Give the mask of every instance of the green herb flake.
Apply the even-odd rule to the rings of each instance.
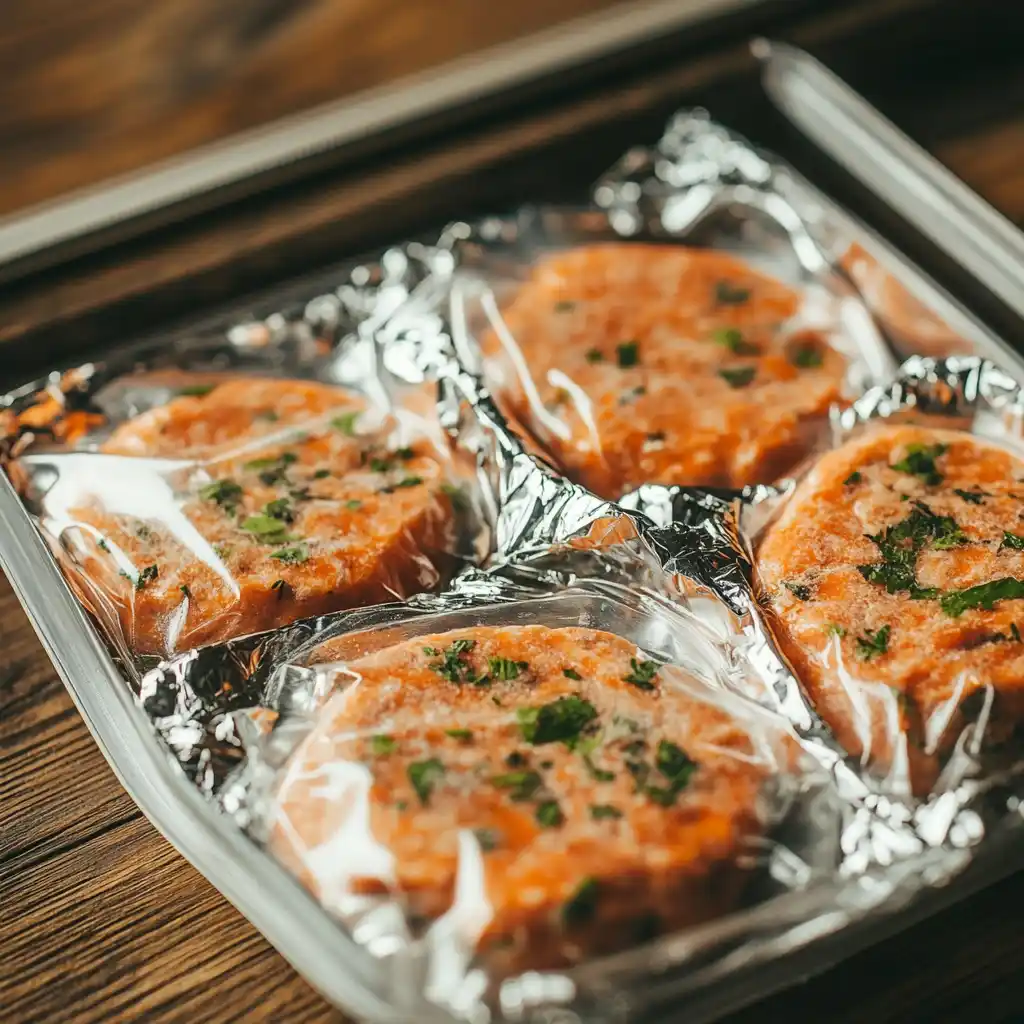
[[[940,598],[940,605],[944,613],[955,619],[968,610],[978,608],[989,611],[993,610],[997,601],[1024,598],[1024,581],[1010,577],[1006,577],[988,583],[957,591],[949,591]]]
[[[658,770],[668,781],[667,786],[647,785],[644,789],[645,794],[651,799],[663,806],[670,806],[674,804],[679,793],[687,787],[693,775],[699,766],[676,744],[666,740],[661,740],[657,749],[655,763]]]
[[[202,397],[207,395],[213,391],[216,385],[212,384],[198,384],[194,385],[188,385],[177,389],[177,396],[182,397]]]
[[[812,593],[811,588],[806,585],[784,580],[784,585],[798,600],[805,601],[810,600]]]
[[[453,728],[451,729],[446,729],[445,734],[450,737],[462,741],[470,741],[474,735],[471,730],[463,728]]]
[[[487,852],[493,851],[498,846],[500,839],[500,835],[495,829],[485,828],[474,829],[474,835],[482,851]]]
[[[98,545],[99,549],[107,553],[111,551],[109,543],[106,539],[101,537],[98,541]]]
[[[800,368],[815,368],[821,366],[823,361],[823,355],[821,350],[814,342],[804,342],[792,347],[788,354],[789,362],[794,366]]]
[[[407,776],[422,805],[427,807],[434,787],[444,774],[444,766],[438,759],[433,758],[409,764],[407,768]]]
[[[369,466],[372,472],[386,473],[392,468],[393,464],[392,459],[377,457],[372,457],[369,461]]]
[[[349,499],[344,502],[344,507],[348,510],[357,510],[363,507],[363,501],[356,499]]]
[[[599,820],[618,819],[623,816],[621,811],[613,805],[590,805],[590,815],[593,820]]]
[[[751,293],[750,289],[735,286],[726,280],[721,280],[715,283],[714,295],[716,303],[720,305],[740,305],[745,303],[749,300]]]
[[[158,567],[155,565],[149,565],[141,570],[134,584],[135,590],[140,591],[150,582],[156,579],[158,575]]]
[[[270,544],[277,544],[300,539],[288,534],[285,523],[278,519],[264,514],[247,517],[241,524],[241,528],[252,535],[260,542]]]
[[[318,469],[313,474],[313,479],[324,479],[330,476],[330,470],[326,469]]]
[[[720,369],[717,374],[733,389],[740,389],[746,387],[754,380],[756,373],[756,367],[749,366],[730,369]]]
[[[519,770],[505,773],[491,777],[490,783],[500,789],[509,790],[511,799],[518,802],[529,800],[543,784],[542,777],[534,770]]]
[[[947,451],[947,446],[943,444],[928,445],[918,444],[909,444],[907,448],[907,452],[903,459],[890,467],[895,470],[916,476],[928,486],[935,486],[941,483],[945,477],[936,468],[935,461]]]
[[[576,306],[575,301],[565,300],[561,300],[555,303],[554,308],[556,312],[568,312],[574,310]]]
[[[523,739],[536,746],[554,742],[562,742],[572,750],[585,728],[598,717],[597,709],[588,701],[575,695],[570,695],[555,700],[538,708],[519,708],[516,713]]]
[[[514,751],[505,757],[505,761],[506,765],[513,768],[524,767],[528,761],[527,757],[522,752]]]
[[[386,756],[392,753],[397,747],[397,742],[392,736],[384,734],[378,734],[371,737],[371,749],[374,756]]]
[[[844,482],[844,485],[849,486],[859,484],[863,478],[860,471],[855,471],[849,475]]]
[[[640,361],[639,348],[639,343],[634,340],[618,344],[616,348],[618,366],[623,369],[633,367],[638,365]]]
[[[233,512],[237,506],[243,494],[242,487],[230,479],[219,479],[201,487],[198,493],[201,500],[206,501],[212,501],[229,512]]]
[[[265,515],[286,523],[294,522],[295,512],[287,498],[278,498],[265,504],[263,511]]]
[[[552,800],[547,800],[538,804],[535,814],[535,818],[537,822],[541,827],[546,828],[558,827],[564,823],[564,815],[556,801]]]
[[[451,683],[461,684],[465,682],[481,685],[486,685],[487,677],[479,678],[470,664],[465,660],[465,656],[475,647],[476,642],[471,639],[463,638],[453,642],[441,655],[441,660],[433,663],[429,667]]]
[[[651,660],[639,660],[634,657],[630,659],[631,671],[622,677],[624,681],[644,691],[651,691],[655,689],[654,681],[661,666],[658,662]]]
[[[470,507],[470,502],[464,490],[448,481],[441,484],[441,490],[449,499],[455,512],[466,512]]]
[[[830,636],[835,636],[841,638],[845,637],[847,633],[846,628],[836,623],[828,623],[825,627],[825,631]]]
[[[1022,643],[1021,634],[1015,622],[1012,622],[1010,628],[1011,636],[1014,642],[1018,643]]]
[[[298,564],[306,562],[309,558],[309,551],[308,547],[304,542],[286,547],[281,548],[271,553],[270,557],[282,562],[290,564]]]
[[[594,764],[589,752],[583,755],[584,764],[590,776],[597,782],[610,782],[615,780],[615,773],[611,771],[601,768]]]
[[[257,419],[268,422],[277,422],[279,419],[278,413],[271,409],[260,411],[257,415]]]
[[[596,914],[600,891],[599,883],[591,876],[581,881],[572,895],[562,909],[562,920],[565,927],[570,929],[586,925],[593,920]]]
[[[360,414],[357,410],[334,417],[330,421],[331,426],[347,436],[352,437],[356,435],[356,424]]]
[[[562,670],[564,677],[575,681],[581,681],[582,677],[577,670],[571,667],[567,667]]]
[[[725,347],[734,354],[741,355],[760,355],[760,348],[755,344],[748,342],[741,331],[736,328],[721,328],[712,332],[712,338],[714,342]]]
[[[992,495],[979,490],[969,491],[957,488],[953,492],[966,502],[976,505],[980,505],[984,503],[984,498]]]
[[[187,599],[191,598],[191,592],[189,586],[186,584],[179,585],[179,589],[183,596]]]
[[[1024,536],[1018,535],[1008,531],[1004,531],[1002,542],[999,548],[1008,548],[1014,550],[1024,550]]]
[[[588,363],[596,364],[604,361],[604,356],[600,349],[592,348],[587,352],[585,357]]]
[[[884,625],[876,631],[868,629],[863,635],[855,638],[856,652],[862,660],[868,661],[876,656],[887,653],[890,635],[890,625]]]
[[[528,669],[528,663],[524,661],[516,661],[503,657],[490,657],[488,664],[490,675],[499,681],[511,681],[517,679],[520,673]]]
[[[271,590],[276,593],[279,600],[283,599],[290,590],[290,588],[286,581],[282,579],[277,579],[271,586]]]
[[[392,493],[397,490],[418,486],[423,483],[423,478],[418,476],[408,476],[397,482],[382,489],[381,493]]]

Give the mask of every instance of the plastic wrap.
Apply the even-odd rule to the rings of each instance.
[[[373,1019],[620,1022],[655,1013],[667,1001],[709,1020],[757,968],[786,978],[790,956],[888,918],[977,859],[1020,815],[1015,756],[1018,580],[1024,528],[1014,528],[1022,402],[1015,380],[984,358],[912,359],[897,372],[890,329],[849,262],[856,226],[804,181],[705,118],[681,113],[655,148],[632,152],[597,185],[589,208],[544,208],[448,229],[434,248],[408,245],[282,313],[147,347],[21,390],[5,402],[5,466],[70,585],[132,668],[141,720],[205,815],[164,827],[214,877],[232,857],[231,898],[331,997]],[[338,587],[339,562],[313,566],[323,546],[394,522],[393,542],[367,556],[367,587]],[[225,527],[254,537],[256,599],[245,605],[235,564],[216,551]],[[156,564],[137,551],[138,527],[171,531],[188,557]],[[986,354],[1002,344],[937,293],[931,307]],[[227,600],[192,611],[192,572],[219,569]],[[737,404],[728,373],[749,364],[778,377]],[[957,647],[957,661],[935,681],[936,652]],[[141,602],[177,589],[162,611],[142,616]],[[309,508],[333,502],[318,534]],[[539,310],[540,332],[528,343],[521,328]],[[122,737],[103,736],[116,765]],[[611,419],[593,413],[613,393]],[[784,397],[815,392],[806,408]]]
[[[5,414],[10,471],[77,594],[102,624],[124,661],[166,655],[341,608],[356,607],[433,589],[488,547],[474,520],[471,482],[455,463],[436,418],[433,387],[400,383],[378,367],[372,335],[373,320],[409,289],[381,270],[374,286],[340,291],[350,321],[339,331],[339,298],[332,327],[327,322],[327,296],[308,306],[300,318],[243,325],[216,339],[188,339],[170,354],[161,346],[67,373],[14,397]]]

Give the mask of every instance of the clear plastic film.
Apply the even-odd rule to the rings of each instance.
[[[471,481],[455,462],[436,418],[434,385],[407,385],[380,367],[372,334],[374,320],[409,293],[417,262],[396,250],[355,283],[319,298],[288,319],[280,315],[208,337],[186,338],[169,352],[163,344],[56,376],[13,396],[5,413],[7,467],[77,594],[103,626],[125,662],[169,654],[342,608],[357,607],[437,588],[468,560],[481,557],[488,545],[474,513]]]
[[[968,864],[1019,808],[1014,748],[1019,552],[1013,521],[1022,404],[1015,381],[983,358],[912,359],[897,372],[898,339],[863,275],[852,222],[795,174],[697,113],[679,114],[656,147],[631,152],[597,184],[588,208],[541,208],[448,229],[435,247],[405,245],[295,308],[65,374],[7,397],[5,465],[73,587],[132,665],[167,654],[136,686],[143,714],[217,819],[245,832],[268,865],[283,865],[365,955],[358,968],[397,1019],[619,1022],[717,997],[752,970],[897,911]],[[298,892],[270,887],[250,897],[281,910]],[[302,971],[309,952],[299,940],[284,951]],[[188,573],[200,574],[221,597],[213,604]],[[366,570],[361,588],[347,572],[349,554]]]
[[[826,429],[829,409],[890,376],[896,362],[848,276],[831,261],[778,188],[775,167],[698,116],[678,117],[656,150],[632,152],[596,186],[592,208],[529,208],[512,217],[450,226],[443,241],[452,251],[454,270],[447,293],[431,297],[464,362],[482,374],[500,407],[568,477],[611,499],[644,483],[725,486],[771,483],[812,450]]]

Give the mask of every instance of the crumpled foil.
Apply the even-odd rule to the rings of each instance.
[[[495,609],[572,594],[624,604],[672,623],[706,653],[705,674],[725,694],[765,705],[790,724],[811,764],[802,833],[778,844],[768,858],[777,889],[760,902],[702,928],[563,971],[492,977],[434,933],[413,942],[384,906],[359,905],[343,918],[355,938],[390,967],[406,1012],[422,1020],[439,1005],[456,1018],[477,1021],[624,1021],[724,983],[735,973],[783,956],[875,914],[897,912],[925,886],[945,883],[969,861],[988,830],[1007,819],[1013,782],[968,778],[936,800],[917,803],[880,791],[838,745],[813,710],[774,641],[757,602],[752,544],[767,521],[793,491],[793,480],[733,492],[647,485],[611,503],[564,479],[509,425],[490,392],[459,308],[464,278],[483,259],[516,262],[516,246],[599,237],[678,239],[693,242],[722,237],[719,213],[729,220],[724,236],[785,263],[798,283],[819,285],[845,298],[861,353],[856,402],[832,418],[832,446],[866,424],[913,409],[968,420],[972,429],[1006,438],[1019,431],[1022,407],[1018,386],[1004,371],[978,358],[912,359],[896,374],[896,359],[838,259],[849,243],[796,175],[697,112],[677,115],[656,147],[631,151],[599,181],[587,210],[536,210],[447,229],[436,245],[399,247],[322,295],[165,353],[166,366],[194,360],[285,375],[320,359],[325,379],[348,384],[385,378],[409,385],[438,381],[438,419],[457,449],[474,462],[491,545],[480,565],[466,570],[442,593],[314,619],[186,653],[151,669],[139,683],[139,702],[175,759],[217,808],[261,842],[277,774],[308,730],[334,682],[308,655],[328,637],[401,637],[419,621],[474,621]],[[59,440],[69,412],[90,412],[109,371],[98,365],[48,379],[8,397],[7,453],[17,455],[39,436]]]

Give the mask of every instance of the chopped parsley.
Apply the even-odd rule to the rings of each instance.
[[[393,752],[397,746],[397,742],[392,736],[384,734],[380,734],[372,736],[371,743],[371,747],[372,753],[376,756],[386,756]]]
[[[675,803],[678,794],[686,788],[692,776],[699,766],[677,745],[666,740],[660,740],[655,761],[658,771],[669,781],[667,786],[646,785],[644,791],[648,797],[663,806],[670,806]]]
[[[307,561],[309,557],[309,549],[305,542],[282,548],[272,552],[270,557],[283,562],[291,564],[298,564]]]
[[[784,581],[784,585],[798,600],[805,601],[809,600],[812,593],[811,588],[805,585],[788,581]]]
[[[277,593],[278,599],[281,600],[290,590],[290,588],[286,581],[282,579],[277,579],[271,586],[271,590]]]
[[[614,772],[598,767],[594,763],[588,751],[583,757],[584,763],[590,775],[595,781],[602,782],[610,782],[614,780],[615,776]]]
[[[574,310],[576,305],[575,301],[565,300],[556,302],[554,308],[556,312],[568,312]]]
[[[363,501],[356,499],[350,499],[344,502],[345,508],[349,510],[359,510],[363,505]]]
[[[495,829],[483,828],[474,829],[474,835],[480,847],[483,852],[490,852],[496,848],[500,839],[500,835]]]
[[[571,667],[563,668],[563,676],[574,681],[581,681],[582,677],[577,670]]]
[[[799,368],[815,368],[821,366],[824,358],[820,348],[814,342],[803,342],[792,347],[788,354],[789,363]]]
[[[528,769],[524,770],[513,771],[490,777],[491,784],[498,788],[510,790],[511,799],[518,802],[529,800],[543,784],[541,776],[535,771]]]
[[[639,344],[636,340],[625,342],[618,344],[616,349],[618,366],[625,369],[638,365],[640,361],[639,350]]]
[[[906,519],[878,534],[868,536],[879,548],[883,562],[858,566],[858,570],[867,581],[884,585],[889,593],[908,591],[913,599],[926,599],[938,596],[937,591],[919,587],[916,578],[916,563],[919,552],[930,542],[935,549],[944,550],[965,543],[968,539],[952,517],[935,515],[923,502],[914,502],[914,509]]]
[[[418,486],[423,483],[423,478],[418,476],[408,476],[397,482],[382,489],[381,493],[392,493],[396,490]]]
[[[722,345],[734,354],[741,355],[756,355],[760,354],[760,348],[755,344],[748,342],[741,331],[736,328],[722,328],[713,331],[712,338],[716,343]]]
[[[935,461],[947,451],[947,446],[943,444],[928,445],[918,444],[909,444],[907,448],[907,453],[903,459],[890,467],[895,470],[916,476],[928,486],[935,486],[941,483],[945,477],[936,468]]]
[[[715,283],[715,301],[720,305],[740,305],[745,303],[749,300],[751,293],[750,289],[735,286],[725,280],[721,280]]]
[[[287,524],[276,517],[265,515],[248,516],[241,524],[242,529],[250,533],[260,542],[270,544],[277,544],[300,539],[287,533]]]
[[[589,877],[581,881],[573,894],[562,909],[562,919],[565,927],[572,928],[585,925],[591,921],[596,915],[598,899],[600,894],[599,884],[596,879]]]
[[[854,485],[860,483],[863,478],[860,471],[855,471],[849,475],[844,482],[844,485]]]
[[[942,611],[955,619],[969,609],[979,608],[991,611],[997,601],[1024,598],[1024,581],[1009,577],[961,590],[948,592],[941,597],[940,604]]]
[[[284,452],[279,456],[256,459],[245,463],[243,469],[258,472],[260,481],[266,485],[270,486],[283,480],[288,466],[297,461],[297,456],[291,452]]]
[[[453,509],[457,512],[465,512],[470,506],[470,502],[462,488],[448,482],[441,483],[441,491],[450,499]]]
[[[374,472],[384,473],[389,471],[393,467],[393,462],[390,458],[372,457],[369,461],[370,469]]]
[[[407,446],[397,449],[395,452],[396,457],[404,461],[408,461],[416,457],[416,452],[412,447]]]
[[[535,814],[536,821],[542,827],[546,828],[557,827],[564,823],[564,815],[556,801],[552,800],[547,800],[538,804]]]
[[[326,469],[317,469],[313,475],[313,479],[322,479],[327,478],[330,474],[330,470]]]
[[[427,760],[410,763],[407,769],[407,776],[422,805],[427,806],[435,784],[444,776],[444,767],[438,759],[432,758]]]
[[[535,746],[560,741],[571,749],[575,746],[585,728],[599,716],[597,710],[589,701],[571,694],[539,707],[525,707],[517,709],[516,715],[523,738]]]
[[[831,636],[835,636],[841,638],[846,636],[847,631],[845,627],[835,623],[828,623],[825,628],[826,633]]]
[[[975,505],[983,504],[984,498],[992,495],[979,490],[969,491],[957,488],[953,490],[962,500]]]
[[[605,805],[590,805],[590,812],[591,818],[595,820],[618,819],[622,817],[622,813],[619,809],[612,805],[603,804]]]
[[[219,479],[205,485],[199,490],[199,496],[202,500],[214,502],[230,513],[234,512],[243,494],[242,487],[230,479]]]
[[[445,730],[445,734],[450,737],[462,741],[468,741],[472,739],[473,734],[471,730],[463,728],[452,728]]]
[[[890,625],[884,625],[876,631],[867,629],[864,634],[855,639],[856,650],[859,657],[867,662],[877,655],[887,654],[890,634]]]
[[[258,419],[268,422],[277,422],[279,419],[277,412],[271,409],[260,411],[257,415]]]
[[[740,389],[746,387],[753,381],[756,374],[756,368],[751,366],[728,369],[719,369],[718,374],[732,389]]]
[[[1022,639],[1021,634],[1015,622],[1012,622],[1010,626],[1011,637],[1015,642],[1020,643],[1024,642]]]
[[[205,396],[214,390],[215,385],[211,384],[198,384],[194,385],[186,385],[176,390],[179,397],[201,397]]]
[[[654,680],[661,666],[658,662],[651,660],[638,660],[634,657],[630,659],[631,671],[622,677],[624,681],[642,690],[649,691],[655,689]]]
[[[524,661],[516,661],[503,657],[490,657],[488,664],[490,674],[496,679],[502,681],[509,681],[517,679],[521,671],[527,671],[528,663]]]
[[[1024,550],[1024,537],[1005,530],[1000,548],[1009,548],[1015,550]]]
[[[430,664],[430,668],[435,671],[448,681],[458,684],[466,682],[478,685],[486,685],[490,682],[488,677],[478,677],[474,669],[463,657],[475,648],[476,641],[468,638],[463,638],[453,642],[445,651],[441,652],[434,648],[424,648],[425,652],[436,652],[441,655],[441,660]]]
[[[295,512],[287,498],[279,498],[266,503],[263,511],[265,515],[286,523],[294,522]]]
[[[330,425],[344,434],[351,437],[355,435],[356,431],[355,427],[360,414],[358,411],[353,411],[338,416],[331,419]]]
[[[110,546],[108,542],[105,538],[101,537],[98,541],[98,545],[99,549],[105,552],[110,553]]]
[[[191,598],[191,592],[189,586],[186,584],[179,585],[179,589],[185,598]]]
[[[587,352],[585,357],[588,363],[594,364],[602,362],[604,360],[604,356],[600,349],[592,348]]]
[[[505,762],[509,767],[516,768],[525,766],[527,763],[527,759],[525,755],[518,751],[514,751],[505,757]]]
[[[156,579],[158,575],[158,568],[155,564],[144,567],[139,573],[134,585],[136,591],[140,591],[150,582]]]

